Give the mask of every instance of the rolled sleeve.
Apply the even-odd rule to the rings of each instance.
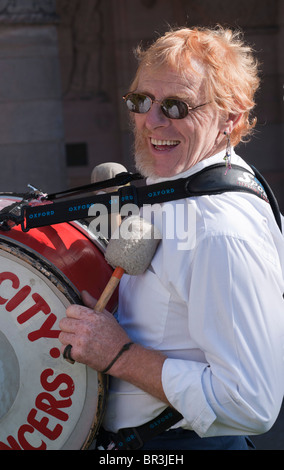
[[[164,363],[162,374],[162,384],[167,398],[174,408],[180,411],[183,415],[186,422],[184,428],[188,427],[193,430],[202,438],[216,419],[216,415],[210,406],[202,389],[202,377],[208,368],[207,364],[186,361],[174,359],[167,359]]]

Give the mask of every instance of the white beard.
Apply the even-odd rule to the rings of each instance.
[[[155,173],[154,159],[148,152],[147,148],[145,144],[145,137],[138,132],[134,128],[135,144],[135,161],[136,167],[140,174],[146,178],[150,177],[154,179],[159,177]]]

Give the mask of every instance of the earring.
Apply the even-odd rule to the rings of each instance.
[[[231,142],[230,135],[229,133],[225,131],[224,134],[227,138],[226,153],[224,159],[226,163],[226,170],[225,175],[227,174],[228,170],[232,169],[231,168]]]

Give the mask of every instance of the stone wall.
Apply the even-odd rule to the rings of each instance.
[[[132,50],[140,42],[149,43],[170,26],[212,25],[219,23],[234,27],[240,27],[244,30],[247,41],[253,45],[262,64],[262,86],[258,96],[257,115],[258,119],[257,132],[249,144],[240,146],[238,151],[261,170],[269,180],[284,211],[284,197],[282,189],[284,181],[284,134],[283,130],[284,60],[284,4],[282,0],[168,0],[0,0],[0,99],[2,112],[0,116],[0,154],[1,160],[0,191],[21,191],[30,183],[48,192],[89,182],[92,169],[96,164],[108,161],[120,162],[132,170],[132,137],[122,100],[137,67]]]
[[[0,184],[0,191],[25,191],[28,183],[48,191],[56,190],[66,184],[66,170],[64,148],[61,83],[59,68],[57,35],[56,24],[58,20],[55,11],[55,2],[43,0],[37,2],[20,0],[16,1],[1,0],[0,5],[0,154],[1,161]]]
[[[257,55],[262,64],[262,85],[258,98],[257,114],[258,122],[256,135],[250,143],[239,147],[238,151],[263,172],[273,187],[283,208],[284,198],[282,188],[284,181],[283,124],[283,24],[284,20],[283,1],[273,0],[231,0],[229,3],[225,0],[126,0],[57,0],[57,11],[61,20],[58,27],[60,57],[64,95],[63,101],[66,142],[73,144],[87,142],[85,165],[68,166],[69,184],[82,183],[87,179],[93,166],[104,161],[117,161],[132,169],[132,136],[129,130],[128,121],[121,98],[127,89],[135,71],[136,65],[132,50],[139,43],[147,44],[170,26],[214,25],[219,23],[233,27],[241,27],[245,33],[246,40],[253,45]],[[67,150],[76,150],[76,145],[70,145]],[[78,144],[78,156],[81,149]]]

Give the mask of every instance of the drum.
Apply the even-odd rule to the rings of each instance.
[[[80,292],[85,289],[98,299],[112,273],[112,269],[104,259],[104,245],[89,232],[87,225],[79,222],[73,222],[33,229],[24,234],[18,226],[6,232],[0,230],[0,450],[75,450],[91,448],[96,433],[100,425],[103,414],[106,395],[105,377],[84,365],[79,363],[71,364],[64,360],[60,353],[59,330],[59,320],[65,316],[66,308],[73,303],[80,303]],[[0,198],[0,209],[16,201],[10,196],[2,196]],[[115,310],[117,298],[114,296],[107,307],[111,311]]]

